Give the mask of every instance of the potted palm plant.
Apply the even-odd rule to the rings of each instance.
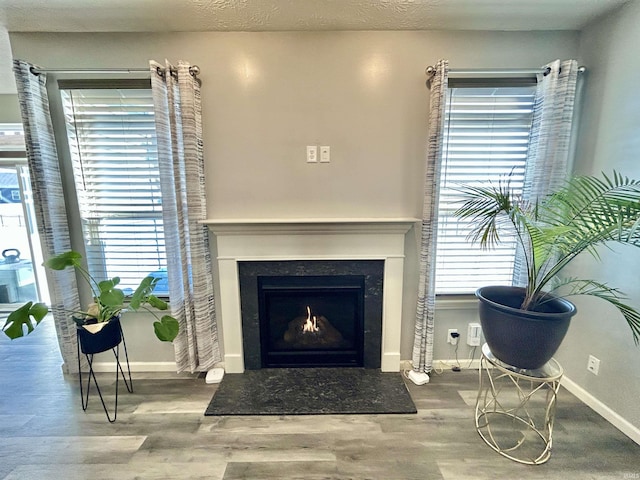
[[[504,286],[489,286],[478,289],[476,294],[480,302],[479,312],[485,338],[493,354],[505,363],[519,368],[534,369],[543,366],[558,349],[568,329],[571,317],[576,313],[576,308],[566,297],[577,295],[591,295],[608,302],[619,310],[630,327],[636,346],[640,340],[640,312],[626,303],[626,297],[621,291],[595,280],[561,276],[564,270],[579,254],[588,253],[598,259],[598,247],[613,243],[640,246],[640,182],[614,172],[610,175],[572,177],[557,191],[535,202],[527,203],[510,187],[510,176],[495,185],[462,187],[463,204],[455,213],[459,218],[469,220],[474,226],[469,236],[472,242],[478,243],[484,248],[490,248],[499,243],[507,232],[513,235],[524,251],[524,265],[527,275],[526,287]]]
[[[87,282],[93,294],[93,303],[89,304],[86,310],[69,312],[77,326],[83,353],[94,353],[111,348],[119,343],[121,331],[119,322],[122,313],[144,309],[155,317],[154,330],[156,337],[162,341],[174,341],[180,329],[177,320],[169,315],[158,316],[154,310],[167,310],[168,303],[152,294],[159,278],[149,276],[143,279],[131,296],[127,296],[118,286],[120,281],[119,277],[100,281],[96,280],[83,265],[81,253],[73,251],[67,251],[51,258],[44,262],[45,267],[55,270],[63,270],[70,267],[75,269],[79,276]],[[14,311],[9,315],[3,328],[4,333],[12,339],[21,337],[32,332],[48,312],[47,306],[41,303],[28,302]]]

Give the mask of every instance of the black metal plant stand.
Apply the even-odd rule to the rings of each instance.
[[[97,333],[91,333],[82,328],[77,328],[77,344],[78,366],[81,400],[83,411],[87,409],[92,378],[109,423],[115,422],[117,417],[119,377],[121,374],[128,392],[133,394],[133,387],[126,343],[119,319],[113,319]],[[94,354],[104,352],[109,350],[113,352],[116,362],[115,401],[112,418],[107,407],[93,369],[93,360]],[[85,355],[89,368],[85,393],[81,364],[81,353]],[[120,344],[123,345],[128,377],[128,382],[120,360]]]

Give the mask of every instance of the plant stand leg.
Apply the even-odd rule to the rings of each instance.
[[[123,379],[128,392],[133,394],[133,387],[126,343],[123,335],[121,344],[123,344],[127,371],[128,381],[120,360],[119,344],[112,349],[116,363],[116,370],[115,399],[113,413],[113,418],[110,414],[105,402],[93,368],[93,354],[84,354],[89,366],[89,371],[87,380],[86,393],[84,389],[82,375],[82,371],[80,363],[80,347],[78,342],[78,365],[81,402],[84,412],[87,408],[92,378],[94,383],[102,405],[108,420],[111,423],[115,422],[117,417],[119,382],[120,374]]]
[[[121,374],[126,387],[129,393],[133,393],[133,386],[128,355],[124,334],[121,328],[122,343],[124,351],[125,359],[127,368],[128,382],[120,362],[119,353],[114,350],[114,354],[116,359],[117,367]],[[116,378],[117,376],[117,369],[116,371]]]

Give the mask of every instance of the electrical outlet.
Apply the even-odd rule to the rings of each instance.
[[[589,355],[587,367],[587,370],[594,374],[594,375],[598,375],[600,363],[599,359],[591,355]]]
[[[480,323],[468,323],[467,340],[467,345],[472,346],[480,346],[481,338],[482,331]]]
[[[456,329],[448,329],[447,339],[447,343],[449,343],[453,345],[457,345],[459,336],[458,330]],[[451,335],[454,334],[456,335]]]

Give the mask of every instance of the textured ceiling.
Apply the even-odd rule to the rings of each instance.
[[[10,67],[11,54],[7,32],[129,32],[152,31],[210,31],[369,30],[580,30],[590,21],[627,2],[629,0],[0,0],[0,94],[16,92]]]
[[[184,31],[212,31],[343,30],[469,29],[508,30],[578,30],[587,22],[616,6],[623,4],[626,0],[334,0],[0,0],[0,18],[9,31],[145,31],[163,30]]]

